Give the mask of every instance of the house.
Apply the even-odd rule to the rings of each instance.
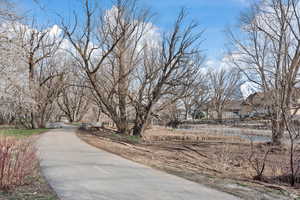
[[[242,103],[244,102],[241,100],[229,100],[224,106],[222,114],[222,119],[225,120],[240,119],[241,117]],[[204,111],[207,118],[208,119],[218,119],[218,114],[212,106],[212,104],[208,103],[202,107],[203,112]]]
[[[256,92],[248,96],[244,101],[236,100],[232,100],[227,102],[224,106],[222,116],[222,120],[234,119],[238,119],[250,117],[264,117],[268,115],[273,104],[272,91],[268,92]],[[290,113],[296,117],[300,119],[300,88],[294,88],[293,90],[292,101],[290,107]],[[207,119],[218,119],[217,113],[212,106],[213,105],[209,102],[201,109],[206,113]]]
[[[225,104],[223,113],[222,115],[223,119],[237,119],[241,118],[241,114],[242,106],[243,101],[239,100],[233,100],[229,101],[229,102]]]
[[[248,96],[244,102],[242,104],[241,114],[242,116],[267,115],[269,112],[269,110],[274,103],[271,91],[267,92],[256,92]],[[296,116],[300,116],[300,88],[294,88],[292,98],[292,102],[290,106],[290,112],[291,114]]]
[[[272,99],[266,95],[262,92],[255,92],[247,97],[245,101],[244,100],[242,104],[241,115],[244,117],[252,116],[257,115],[266,115],[268,112],[268,107],[272,105]]]

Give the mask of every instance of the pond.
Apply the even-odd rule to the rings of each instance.
[[[192,132],[200,134],[215,134],[223,136],[237,136],[241,138],[249,141],[258,142],[270,142],[271,140],[271,131],[267,130],[244,129],[239,128],[223,127],[224,126],[216,127],[212,127],[200,125],[192,125],[194,126],[188,125],[183,125],[178,128],[178,130],[183,130]]]

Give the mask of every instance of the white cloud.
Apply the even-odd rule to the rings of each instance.
[[[224,70],[229,69],[233,67],[232,63],[230,62],[231,60],[230,55],[225,55],[224,57],[219,60],[209,59],[211,60],[206,61],[205,66],[207,68],[213,70],[226,69]]]
[[[254,86],[256,85],[252,82],[245,82],[240,88],[244,99],[245,99],[250,95],[258,91],[257,87]]]
[[[57,25],[54,25],[48,29],[49,31],[49,35],[54,36],[52,37],[56,37],[61,36],[62,32],[63,32],[61,28]]]
[[[149,22],[137,21],[139,20],[133,19],[128,19],[133,21],[131,22],[139,27],[135,28],[135,32],[132,35],[131,40],[132,38],[134,42],[134,37],[139,35],[142,34],[142,37],[139,39],[138,44],[139,49],[144,48],[142,47],[146,44],[150,46],[157,47],[159,47],[161,39],[161,36],[159,32],[159,28],[153,24]],[[112,27],[116,26],[116,21],[119,16],[118,12],[118,8],[114,5],[112,8],[106,11],[105,18],[106,23],[105,26]]]

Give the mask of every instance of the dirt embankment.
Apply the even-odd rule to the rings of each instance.
[[[143,139],[127,136],[121,136],[107,130],[92,132],[79,131],[78,136],[88,143],[94,146],[126,158],[181,177],[236,195],[245,199],[283,199],[297,199],[297,195],[298,189],[289,187],[287,184],[278,184],[275,179],[267,178],[268,177],[275,177],[280,171],[272,161],[282,160],[285,155],[285,150],[273,150],[268,157],[268,164],[265,171],[266,179],[262,182],[253,180],[256,171],[249,165],[249,157],[252,152],[258,158],[263,157],[266,146],[257,143],[255,152],[251,151],[251,145],[237,137],[222,137],[217,136],[185,134],[181,132],[165,129],[153,129],[147,131]]]

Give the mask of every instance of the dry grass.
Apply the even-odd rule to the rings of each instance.
[[[19,139],[13,137],[5,136],[1,136],[0,139],[0,188],[4,190],[8,190],[16,188],[17,186],[24,185],[26,181],[29,176],[34,176],[38,165],[38,161],[36,153],[36,149],[34,145],[35,140],[33,138]]]
[[[176,131],[170,129],[156,130],[147,130],[147,132],[139,143],[129,143],[125,136],[123,141],[120,137],[116,140],[111,133],[102,131],[91,134],[82,132],[78,135],[90,144],[134,161],[181,176],[187,179],[201,183],[228,192],[233,193],[247,199],[253,199],[259,193],[263,195],[267,194],[271,198],[264,199],[291,199],[288,197],[279,196],[285,191],[289,191],[294,194],[297,190],[288,187],[284,184],[280,185],[276,185],[274,181],[270,179],[266,182],[260,182],[254,181],[255,171],[249,164],[248,159],[249,153],[251,149],[251,145],[246,142],[235,137],[227,137],[223,143],[225,135],[219,137],[215,135],[211,137],[203,136],[210,139],[205,140],[199,139],[201,137],[190,133],[182,136]],[[286,151],[277,151],[275,148],[268,160],[268,164],[274,161],[279,160],[285,156]],[[278,176],[282,169],[275,170],[268,166],[265,171],[266,176],[271,176],[276,172]],[[266,146],[256,144],[258,151]],[[251,187],[243,190],[240,185],[246,185]],[[191,140],[194,136],[196,140]],[[230,185],[235,185],[233,189]],[[269,185],[266,189],[265,185]]]
[[[246,142],[246,141],[237,136],[226,136],[218,134],[199,133],[199,131],[189,131],[189,132],[182,130],[177,130],[166,128],[153,128],[148,130],[144,133],[143,138],[144,140],[149,142],[162,141],[171,141],[202,142],[230,142],[232,143],[237,142],[242,143]]]
[[[58,199],[55,193],[50,187],[42,175],[40,169],[36,153],[35,143],[38,136],[30,136],[29,131],[24,134],[20,132],[16,134],[9,134],[10,136],[0,134],[0,200],[56,200]],[[19,137],[21,135],[26,135],[26,137]],[[30,132],[34,134],[35,132]]]

